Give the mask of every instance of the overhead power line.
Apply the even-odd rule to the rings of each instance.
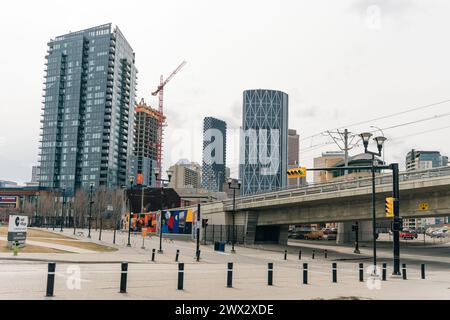
[[[416,111],[425,109],[444,104],[450,102],[450,99],[446,99],[441,101],[429,104],[416,107],[398,112],[383,116],[371,119],[358,122],[347,125],[342,126],[338,128],[333,129],[329,129],[331,130],[347,128],[363,124],[372,122],[389,118],[394,117],[408,113],[414,112]],[[328,131],[326,130],[319,133],[300,139],[300,141],[302,141],[318,136],[322,135]]]

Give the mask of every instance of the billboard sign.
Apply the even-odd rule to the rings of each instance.
[[[0,196],[0,208],[11,208],[9,209],[17,208],[18,206],[18,197],[16,196]]]
[[[27,231],[28,221],[28,217],[26,216],[11,215],[9,218],[8,235],[7,239],[10,244],[14,243],[15,241],[19,242],[19,245],[24,245],[25,243]]]

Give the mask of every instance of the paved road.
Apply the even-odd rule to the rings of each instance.
[[[420,280],[420,261],[411,260],[408,264],[408,280],[388,277],[388,281],[382,282],[362,282],[358,281],[358,262],[363,262],[367,268],[371,264],[364,253],[355,260],[339,260],[354,257],[347,248],[336,247],[331,249],[328,260],[324,258],[322,248],[316,248],[317,252],[314,260],[311,255],[312,247],[300,244],[303,251],[302,260],[298,259],[298,247],[292,246],[287,247],[290,252],[285,262],[282,247],[268,247],[271,251],[259,249],[237,247],[237,254],[215,252],[211,246],[202,246],[202,258],[200,262],[194,260],[195,244],[181,241],[163,242],[164,254],[156,254],[156,262],[150,262],[151,249],[159,246],[159,238],[146,239],[145,249],[141,249],[142,241],[140,237],[133,237],[132,248],[126,247],[126,233],[117,235],[117,252],[109,253],[49,254],[31,256],[40,261],[2,260],[0,255],[0,299],[211,299],[326,299],[355,296],[364,299],[450,299],[450,272],[433,257],[431,264],[427,266],[427,280]],[[45,298],[47,263],[43,262],[49,259],[58,259],[54,298]],[[129,261],[128,294],[119,294],[120,261]],[[177,291],[177,264],[175,260],[175,253],[178,248],[181,252],[180,261],[185,263],[185,290]],[[226,272],[227,262],[234,262],[233,288],[226,288]],[[98,234],[94,230],[91,241],[111,245],[112,241],[112,232],[103,232],[102,242],[98,242]],[[267,286],[267,262],[274,262],[274,286]],[[302,284],[302,263],[308,263],[309,271],[309,285]],[[335,260],[338,264],[338,283],[332,283],[331,264]],[[73,270],[79,270],[81,280],[79,290],[72,280]],[[365,281],[370,275],[370,270],[365,270]],[[23,254],[21,258],[29,258],[31,254]],[[67,230],[63,233],[69,236],[71,231]],[[388,276],[392,272],[389,265]],[[375,288],[378,284],[382,285],[379,289]]]

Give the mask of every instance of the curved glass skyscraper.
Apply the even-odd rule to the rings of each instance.
[[[286,173],[287,169],[288,141],[288,95],[282,91],[258,89],[259,90],[246,90],[243,94],[243,124],[241,129],[240,150],[240,177],[242,185],[241,191],[243,196],[259,192],[275,190],[287,186],[287,177]]]

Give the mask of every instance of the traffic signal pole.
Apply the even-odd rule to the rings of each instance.
[[[394,209],[393,226],[397,224],[401,221],[400,215],[399,200],[400,193],[399,188],[399,167],[398,163],[394,163],[387,166],[376,166],[374,169],[373,166],[364,166],[342,167],[305,168],[301,168],[293,169],[288,170],[288,177],[302,173],[302,174],[306,174],[306,171],[331,171],[338,170],[343,171],[351,169],[353,170],[357,169],[364,170],[368,170],[372,171],[373,169],[386,170],[392,170],[392,196],[394,199]],[[397,276],[401,275],[400,266],[400,232],[399,228],[393,228],[393,275]],[[302,172],[298,172],[299,169]],[[375,257],[375,251],[374,254]]]
[[[399,200],[399,167],[397,163],[390,164],[390,166],[393,173],[392,178],[393,176],[393,190],[392,195],[394,199],[394,221],[398,220],[400,219]],[[394,229],[393,232],[393,275],[397,276],[401,275],[400,268],[400,242],[399,229]]]

